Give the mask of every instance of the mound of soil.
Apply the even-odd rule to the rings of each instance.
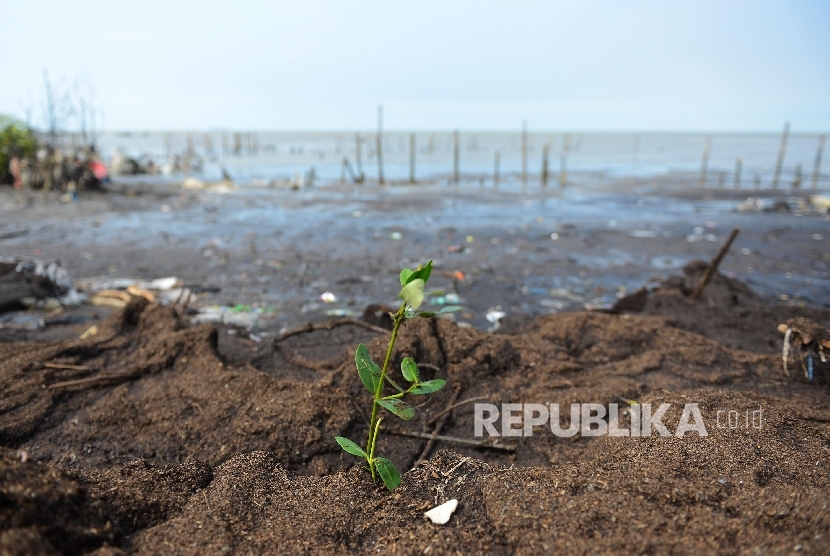
[[[827,328],[830,313],[755,304],[751,292],[738,294],[736,303],[703,300],[690,307],[680,285],[648,296],[644,314],[567,313],[540,318],[520,334],[489,334],[441,320],[407,320],[393,354],[394,369],[406,355],[417,359],[426,378],[446,378],[449,386],[431,397],[411,423],[386,419],[378,450],[405,472],[400,490],[389,493],[333,441],[335,434],[361,441],[366,437],[368,397],[354,372],[353,347],[364,341],[377,361],[385,354],[387,334],[348,325],[260,343],[211,325],[186,327],[176,311],[137,299],[98,325],[98,333],[83,340],[0,345],[0,550],[5,553],[188,554],[402,553],[411,554],[592,552],[781,553],[795,550],[830,551],[830,365],[817,362],[814,382],[782,374],[778,324],[801,315]],[[561,438],[541,429],[529,437],[499,439],[513,451],[411,437],[411,433],[434,433],[473,441],[474,403],[622,403],[672,404],[663,420],[674,431],[685,403],[698,403],[709,435]],[[716,427],[720,410],[744,415],[760,409],[764,426]],[[427,522],[422,512],[455,497],[459,508],[445,527]]]

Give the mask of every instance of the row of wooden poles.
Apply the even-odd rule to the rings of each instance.
[[[222,135],[223,153],[238,155],[245,151],[251,155],[274,148],[271,146],[260,147],[259,138],[253,133],[233,133],[233,146],[228,144],[227,135]],[[341,167],[341,181],[345,181],[347,173],[355,183],[363,183],[366,179],[362,165],[362,149],[363,139],[360,134],[355,133],[355,168],[348,158],[344,156]],[[772,182],[772,189],[779,188],[789,135],[790,123],[786,122],[783,130]],[[378,105],[378,129],[376,137],[376,150],[379,184],[385,184],[383,161],[383,107]],[[522,124],[521,145],[521,181],[524,186],[528,183],[528,134],[527,121]],[[453,162],[452,183],[460,183],[460,131],[453,131]],[[706,187],[709,172],[708,163],[711,150],[711,137],[708,137],[704,145],[698,187]],[[825,136],[820,136],[812,173],[811,188],[817,188],[820,176]],[[550,168],[550,144],[544,144],[541,165],[540,180],[542,187],[546,186],[551,177]],[[416,184],[416,136],[413,132],[410,137],[409,183]],[[567,185],[567,165],[568,139],[560,156],[560,164],[558,181],[561,186]],[[733,176],[733,189],[740,189],[743,166],[743,158],[737,156]],[[494,155],[493,180],[494,185],[498,185],[500,178],[500,150],[495,150]],[[799,162],[795,168],[792,186],[797,188],[802,186],[802,167]],[[722,188],[726,187],[726,172],[719,172],[718,186]],[[194,148],[192,135],[187,136],[187,152],[192,153]],[[170,147],[170,135],[165,136],[165,149],[169,157]],[[205,147],[209,152],[213,147],[212,140],[207,135]],[[755,188],[760,189],[760,175],[755,175]],[[640,141],[635,137],[635,151],[638,147]]]
[[[343,158],[341,177],[341,182],[345,181],[347,173],[355,183],[364,183],[365,177],[362,167],[361,147],[362,139],[359,133],[355,133],[356,156],[356,169],[352,166],[347,156]],[[376,152],[378,164],[378,181],[381,185],[386,184],[383,167],[383,115],[382,106],[378,106],[378,131],[376,137]],[[523,185],[528,184],[528,135],[527,122],[523,121],[522,131],[521,150],[522,155],[521,172],[521,180]],[[456,129],[453,133],[453,165],[452,182],[457,185],[460,181],[460,133]],[[416,184],[416,134],[410,133],[410,145],[409,184]],[[542,187],[547,186],[550,177],[549,164],[550,144],[545,144],[543,148],[542,166],[540,176]],[[560,159],[559,184],[563,186],[567,183],[566,155],[564,151]],[[493,183],[497,186],[500,180],[500,150],[495,150],[494,155],[494,164]]]
[[[778,189],[780,182],[789,136],[790,125],[788,121],[784,126],[781,139],[772,181],[772,189]],[[826,136],[822,135],[819,139],[817,150],[814,161],[811,183],[813,189],[817,188],[820,176],[822,159]],[[698,185],[702,188],[706,186],[708,170],[708,162],[711,149],[711,136],[705,142]],[[737,157],[733,177],[733,189],[740,189],[743,163],[742,157]],[[802,165],[797,163],[791,185],[795,188],[800,188],[802,184]],[[720,187],[725,187],[725,173],[721,171],[718,183]],[[760,176],[755,175],[755,189],[760,189]]]
[[[363,183],[365,176],[362,171],[361,154],[361,136],[355,134],[357,171],[353,170],[347,157],[343,159],[343,170],[340,181],[345,181],[346,171],[356,183]],[[789,135],[790,123],[786,122],[783,130],[772,183],[772,189],[778,189],[780,182]],[[527,120],[522,124],[521,149],[521,181],[524,186],[528,183],[528,137]],[[382,154],[383,128],[383,117],[382,106],[378,106],[378,127],[377,138],[378,180],[381,185],[385,183]],[[453,131],[453,168],[452,181],[457,185],[460,180],[460,135],[458,131]],[[811,183],[813,189],[817,188],[820,176],[822,157],[826,137],[821,135],[815,157]],[[700,188],[706,186],[708,169],[708,162],[711,149],[711,137],[708,137],[704,146],[699,183]],[[550,177],[549,166],[550,144],[544,144],[540,180],[542,187],[547,186]],[[409,183],[415,184],[416,137],[414,133],[410,135],[410,160]],[[567,185],[567,141],[560,158],[559,186]],[[743,162],[742,157],[737,157],[733,177],[733,189],[740,189]],[[494,166],[493,183],[498,186],[500,175],[500,151],[496,150],[494,154]],[[800,188],[802,184],[802,167],[800,163],[795,167],[795,174],[791,185],[795,188]],[[718,184],[721,188],[725,187],[725,173],[721,172]],[[755,174],[755,189],[760,189],[760,175]]]

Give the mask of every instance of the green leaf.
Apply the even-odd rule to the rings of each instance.
[[[423,279],[418,278],[411,281],[404,286],[397,296],[413,309],[417,309],[423,303],[424,295],[424,287],[425,283]]]
[[[420,278],[426,283],[431,275],[432,267],[432,259],[424,265],[421,268],[417,269],[409,279],[408,282],[411,282],[412,280]]]
[[[402,373],[405,379],[410,382],[419,382],[419,370],[415,361],[411,357],[407,357],[402,360],[401,367]]]
[[[416,279],[421,279],[425,282],[429,279],[432,269],[432,259],[426,263],[426,264],[415,270],[404,268],[400,274],[400,281],[402,286],[405,286]]]
[[[381,399],[377,400],[377,403],[397,416],[405,420],[411,420],[415,415],[415,409],[407,403],[397,398],[391,399]]]
[[[401,477],[399,472],[392,462],[385,458],[378,457],[374,460],[375,466],[388,490],[392,491],[399,487],[401,481]]]
[[[347,452],[354,455],[363,457],[368,459],[368,456],[364,450],[360,448],[357,444],[350,440],[344,437],[336,436],[335,439],[340,446]]]
[[[420,395],[429,394],[441,390],[446,385],[446,381],[442,379],[435,379],[413,385],[406,393]]]
[[[426,318],[431,318],[438,315],[456,312],[462,310],[462,307],[458,306],[446,306],[435,312],[421,312],[417,315]]]
[[[363,344],[359,344],[355,354],[355,361],[358,373],[363,384],[372,394],[376,391],[378,383],[380,379],[381,371],[379,367],[372,361],[368,348]]]

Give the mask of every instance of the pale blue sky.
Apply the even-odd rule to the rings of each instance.
[[[480,0],[397,2],[330,1],[126,2],[0,0],[0,112],[20,114],[33,94],[41,96],[43,67],[56,77],[88,73],[105,103],[106,129],[372,129],[378,103],[384,103],[387,129],[509,130],[518,128],[524,118],[534,130],[712,130],[779,131],[784,120],[790,120],[794,131],[830,131],[830,1],[594,1],[500,2]]]

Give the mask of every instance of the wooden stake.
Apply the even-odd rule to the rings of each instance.
[[[494,153],[494,188],[497,188],[499,183],[500,159],[500,151],[496,150]]]
[[[409,183],[414,185],[415,181],[415,176],[416,154],[416,136],[413,132],[410,136],[410,168]]]
[[[543,155],[541,177],[541,183],[542,187],[547,187],[549,164],[549,152],[550,148],[549,144],[545,144],[543,148]]]
[[[695,301],[699,296],[706,285],[710,280],[713,274],[716,272],[719,265],[731,246],[740,231],[740,228],[734,228],[726,242],[712,261],[690,297],[690,301]]]
[[[522,129],[522,133],[521,150],[522,160],[521,177],[523,186],[527,184],[527,168],[528,162],[527,158],[528,152],[528,143],[527,120],[523,120]]]
[[[790,126],[789,122],[786,122],[782,133],[782,135],[772,185],[772,189],[777,189],[785,155]]]
[[[800,189],[802,181],[802,166],[800,163],[796,166],[794,178],[792,185],[793,189]]]
[[[377,145],[378,166],[379,180],[379,185],[384,185],[383,165],[382,158],[382,105],[378,105],[378,122]]]
[[[359,133],[355,133],[356,155],[356,164],[357,172],[358,176],[362,182],[363,175],[361,149],[362,141]]]
[[[817,188],[820,175],[820,171],[823,151],[824,148],[825,138],[824,134],[819,139],[819,143],[815,159],[814,168],[812,176],[812,182],[811,186],[814,190]]]
[[[736,158],[736,163],[734,179],[734,190],[740,189],[741,176],[742,164],[742,160],[741,156]]]
[[[460,150],[459,141],[460,141],[459,132],[454,130],[453,165],[453,182],[457,185],[459,182],[459,148]]]
[[[704,147],[702,158],[700,175],[699,180],[699,187],[705,187],[706,180],[707,176],[707,172],[708,162],[711,146],[711,138],[709,135],[706,139]]]

